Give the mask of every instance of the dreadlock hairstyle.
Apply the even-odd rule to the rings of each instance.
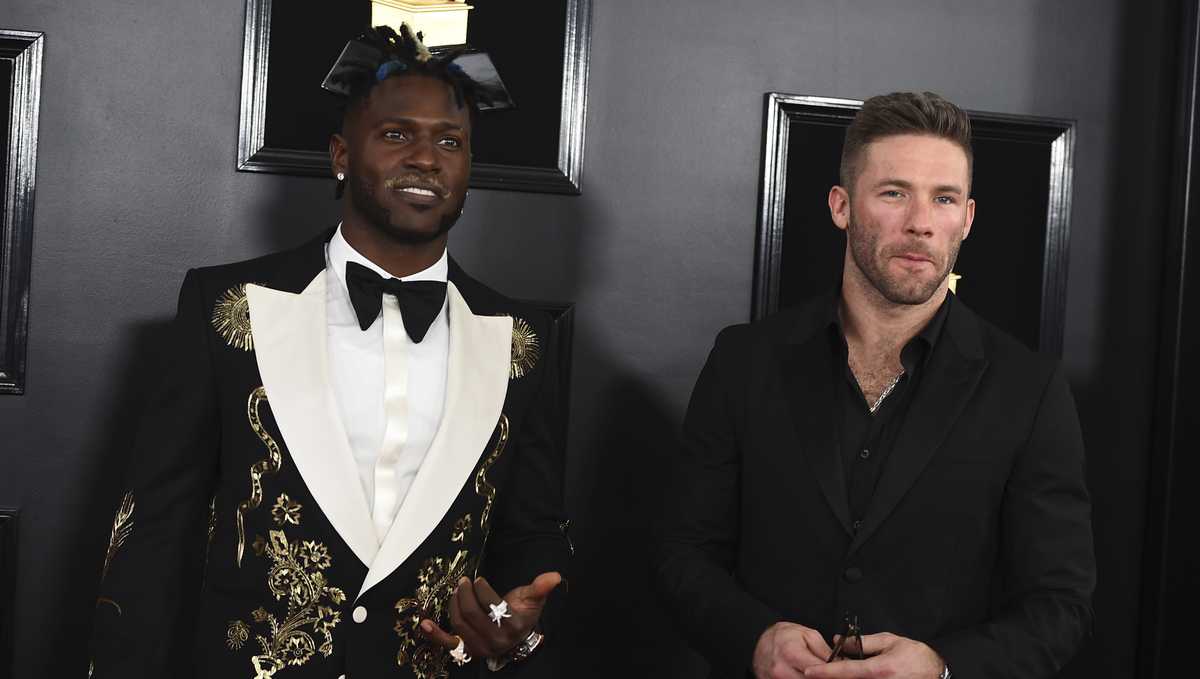
[[[343,114],[354,109],[367,99],[374,87],[388,78],[407,75],[424,75],[444,82],[452,89],[458,107],[467,106],[472,117],[480,94],[474,81],[453,61],[466,50],[460,48],[431,52],[423,43],[423,33],[415,32],[406,24],[402,24],[398,33],[389,26],[377,26],[369,29],[354,40],[368,49],[359,51],[360,57],[344,62],[344,68],[331,78],[346,92],[342,102]]]

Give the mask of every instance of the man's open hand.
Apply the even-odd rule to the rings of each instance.
[[[753,667],[757,679],[800,679],[807,676],[804,672],[807,668],[825,663],[831,653],[830,647],[816,630],[792,623],[780,622],[768,628],[759,639],[754,652]]]
[[[428,639],[449,649],[456,648],[461,637],[468,653],[474,656],[495,658],[503,655],[515,647],[527,637],[537,623],[548,596],[563,580],[557,572],[542,573],[530,584],[514,588],[503,597],[510,617],[501,617],[499,624],[490,617],[491,605],[499,605],[502,599],[484,578],[478,578],[473,581],[465,577],[460,580],[450,602],[450,621],[453,634],[442,630],[434,620],[423,620],[420,625],[421,632]]]

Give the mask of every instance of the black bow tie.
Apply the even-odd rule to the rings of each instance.
[[[403,281],[393,278],[384,278],[368,268],[354,262],[346,262],[346,280],[349,293],[361,329],[365,331],[372,325],[381,312],[383,294],[390,294],[395,297],[399,305],[405,330],[414,343],[420,343],[443,306],[446,293],[446,283],[438,281]]]

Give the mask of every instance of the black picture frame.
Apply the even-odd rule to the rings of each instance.
[[[514,10],[502,0],[470,0],[474,7],[467,41],[490,53],[518,106],[512,111],[483,112],[476,120],[471,187],[574,195],[581,193],[592,0],[556,0]],[[247,0],[246,6],[237,167],[238,171],[331,177],[327,147],[329,132],[337,128],[337,101],[318,87],[346,40],[367,27],[370,17],[369,0],[328,3],[327,13],[312,12],[312,4],[274,3],[270,0]]]
[[[1075,122],[1071,120],[967,111],[972,121],[975,171],[972,193],[980,203],[972,233],[961,249],[956,270],[966,275],[959,287],[959,296],[985,317],[1041,352],[1061,356],[1065,310]],[[770,92],[766,94],[760,202],[751,319],[759,319],[804,298],[833,288],[840,279],[845,238],[830,222],[826,196],[836,182],[844,132],[863,102],[855,100]],[[976,281],[995,279],[997,283],[981,287]],[[990,229],[991,224],[1003,222],[1004,229]],[[798,264],[788,267],[788,252]],[[1001,201],[999,186],[1003,180],[1005,193]]]
[[[21,395],[25,389],[29,304],[31,247],[33,227],[39,111],[44,33],[0,29],[0,86],[7,95],[1,99],[7,108],[0,109],[0,241],[0,394]]]
[[[19,512],[17,509],[0,507],[0,677],[12,676],[13,654],[13,640],[16,621],[14,609],[14,595],[16,590],[17,570],[17,529]]]

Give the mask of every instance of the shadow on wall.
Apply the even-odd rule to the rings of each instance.
[[[269,190],[262,193],[262,198],[247,209],[248,218],[242,226],[250,232],[248,240],[252,245],[246,252],[234,254],[230,261],[254,257],[299,246],[320,233],[337,226],[342,203],[334,199],[335,183],[333,179],[299,178],[272,175],[254,178],[269,184]]]
[[[669,462],[678,444],[679,422],[650,374],[635,368],[628,352],[617,342],[610,308],[613,270],[609,259],[624,254],[609,241],[610,207],[587,193],[574,199],[550,199],[512,194],[495,194],[488,205],[504,205],[488,214],[504,214],[503,224],[490,223],[480,232],[470,226],[471,251],[482,255],[473,267],[484,280],[500,286],[509,281],[523,281],[522,290],[547,290],[538,296],[576,301],[566,499],[572,522],[571,537],[576,551],[571,573],[568,622],[562,634],[573,679],[628,677],[692,678],[705,675],[705,664],[681,642],[651,589],[649,555],[652,523],[657,516]],[[455,242],[455,251],[462,252],[467,243]]]
[[[1060,677],[1135,676],[1139,634],[1141,561],[1129,556],[1142,554],[1145,525],[1147,461],[1149,457],[1162,258],[1162,227],[1165,220],[1166,177],[1173,94],[1174,32],[1167,14],[1173,4],[1126,3],[1122,4],[1112,62],[1116,65],[1109,114],[1111,134],[1106,138],[1084,132],[1077,140],[1072,237],[1072,292],[1088,291],[1081,280],[1097,282],[1095,316],[1090,318],[1082,299],[1068,299],[1068,318],[1075,331],[1066,336],[1064,358],[1077,403],[1086,449],[1098,573],[1094,633]],[[1040,6],[1038,66],[1053,74],[1071,55],[1063,50],[1059,32],[1066,8],[1048,4]],[[1097,185],[1101,175],[1086,172],[1080,161],[1095,163],[1100,150],[1085,144],[1103,144],[1108,147],[1108,185]],[[1080,221],[1081,207],[1101,202],[1100,211],[1107,211],[1107,223]],[[1082,119],[1081,130],[1099,130],[1097,122],[1080,111],[1068,113]],[[1077,255],[1094,248],[1097,256],[1090,261]],[[1085,366],[1072,353],[1092,357]]]
[[[587,481],[572,498],[576,516],[576,573],[571,593],[573,625],[569,631],[570,657],[582,661],[573,671],[576,677],[638,677],[691,678],[705,675],[703,660],[689,651],[674,631],[674,626],[657,601],[650,584],[651,530],[659,510],[662,489],[666,486],[668,463],[678,442],[677,427],[663,400],[643,381],[629,374],[614,374],[598,395],[594,424],[595,436],[577,446],[578,458],[574,476]],[[598,360],[589,372],[603,374],[621,371],[612,356],[593,356]]]

